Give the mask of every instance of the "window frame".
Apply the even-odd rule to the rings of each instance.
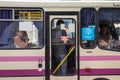
[[[98,9],[98,28],[100,28],[99,23],[100,23],[100,11],[101,11],[101,9],[103,10],[103,9],[120,9],[120,8],[117,8],[117,7],[109,7],[107,8],[107,7],[101,7]],[[111,50],[111,49],[104,49],[104,48],[101,48],[99,47],[99,44],[98,47],[99,49],[101,49],[101,50],[106,50],[106,51],[115,51],[115,52],[120,52],[120,50]],[[99,33],[98,33],[98,39],[99,39]],[[97,43],[98,44],[98,43]]]
[[[97,15],[98,17],[97,10],[93,7],[85,7],[81,8],[79,15],[80,13],[79,17],[80,15],[80,17],[79,21],[80,19],[80,25],[79,26],[80,30],[79,32],[80,36],[79,34],[80,37],[79,39],[80,45],[80,47],[83,49],[95,49],[97,47],[98,39],[98,19]],[[94,11],[95,17],[95,25],[94,36],[94,40],[89,40],[95,42],[94,45],[94,47],[89,47],[83,48],[81,44],[83,43],[81,42],[85,40],[82,40],[82,27],[81,23],[82,25],[81,20],[82,22],[81,15],[81,11],[84,9],[90,9]]]
[[[43,33],[42,37],[43,35],[43,44],[42,42],[43,46],[40,48],[41,47],[37,48],[0,48],[0,50],[32,50],[30,49],[34,50],[39,49],[43,49],[45,46],[45,33],[44,20],[44,9],[41,7],[0,7],[0,9],[7,10],[12,10],[12,19],[0,19],[0,21],[10,21],[10,22],[14,21],[12,22],[17,21],[19,22],[24,21],[32,21],[33,23],[33,21],[37,22],[42,21],[43,23],[42,22],[43,29],[42,33]],[[18,19],[20,20],[16,19],[15,18],[15,14],[14,16],[15,10],[34,10],[32,11],[37,10],[39,11],[40,9],[42,13],[43,18],[42,16],[42,20],[22,20]],[[14,10],[13,11],[13,9],[14,9]],[[39,37],[38,36],[38,38],[39,38]]]
[[[52,34],[52,23],[55,19],[71,19],[75,21],[75,43],[74,44],[75,46],[78,45],[76,44],[76,40],[77,38],[76,38],[76,33],[78,33],[76,32],[76,26],[77,24],[76,23],[78,22],[74,18],[53,18],[50,23],[51,23],[50,25],[51,25],[50,29],[51,29],[51,34]],[[65,74],[64,76],[73,76],[76,75],[76,70],[74,74]],[[52,74],[53,76],[63,76],[62,74],[59,74],[60,75]],[[76,54],[77,51],[76,51],[76,47],[75,47],[75,56],[78,55]],[[77,63],[75,62],[75,69],[77,65]],[[51,46],[52,46],[52,40],[50,41],[51,42]],[[52,69],[52,64],[50,65]],[[52,52],[52,48],[51,48],[51,52]],[[75,61],[77,57],[75,57]],[[51,60],[51,61],[53,61]],[[52,38],[52,37],[51,38]],[[51,62],[52,63],[52,62]],[[52,72],[51,72],[52,73]]]

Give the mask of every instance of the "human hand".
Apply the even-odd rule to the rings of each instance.
[[[65,43],[63,44],[67,44],[67,40],[62,41]]]
[[[27,37],[26,40],[27,44],[29,41],[29,39]]]
[[[99,40],[99,46],[102,47],[106,47],[108,45],[107,42],[106,42],[103,40]]]

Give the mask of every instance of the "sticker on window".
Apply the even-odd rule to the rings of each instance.
[[[82,40],[94,40],[94,27],[85,27],[83,28],[82,29]]]

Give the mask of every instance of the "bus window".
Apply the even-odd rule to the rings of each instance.
[[[28,48],[42,48],[43,46],[43,30],[44,32],[43,27],[43,13],[41,9],[40,10],[28,9],[13,9],[15,8],[11,9],[7,9],[7,10],[2,8],[1,10],[0,8],[0,48],[3,49],[3,48],[10,49],[17,49],[15,48],[19,49],[24,48],[30,49]]]
[[[81,37],[80,35],[81,39],[81,41],[80,44],[81,42],[81,47],[85,49],[92,49],[96,47],[96,10],[93,8],[84,8],[82,9],[80,15],[81,13],[81,29],[80,27]]]
[[[71,49],[71,48],[75,47],[75,27],[76,23],[75,25],[75,20],[70,18],[71,19],[62,18],[60,19],[53,19],[51,23],[51,28],[52,26],[51,33],[51,38],[52,44],[51,42],[52,47],[51,51],[52,61],[51,67],[52,69],[52,73],[55,75],[75,75],[76,67],[76,58],[75,49],[73,50],[67,58],[62,64],[58,70],[54,73],[54,72],[60,64],[68,54]]]
[[[98,44],[100,49],[103,49],[116,51],[120,51],[120,16],[119,12],[120,14],[120,9],[118,8],[101,8],[99,11],[99,35]]]

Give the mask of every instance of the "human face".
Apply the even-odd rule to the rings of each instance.
[[[18,31],[20,32],[17,32],[17,36],[21,36],[19,37],[23,36],[23,32],[22,31]]]
[[[108,29],[106,28],[108,27],[103,27],[101,28],[102,34],[106,34]]]

